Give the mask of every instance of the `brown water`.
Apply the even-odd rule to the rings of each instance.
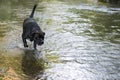
[[[55,0],[39,2],[37,9],[36,8],[35,18],[45,33],[46,31],[45,43],[42,47],[38,47],[38,51],[34,51],[30,42],[29,43],[29,48],[24,48],[22,44],[21,33],[22,35],[22,23],[24,19],[28,17],[31,12],[33,6],[35,2],[31,0],[21,1],[10,0],[12,1],[5,0],[0,2],[0,80],[119,80],[120,78],[120,9],[119,5],[113,5],[94,2],[91,0],[80,0],[82,1],[74,0]]]

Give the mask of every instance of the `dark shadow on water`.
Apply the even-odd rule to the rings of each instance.
[[[24,52],[22,60],[22,69],[25,75],[27,75],[30,79],[28,80],[33,80],[34,79],[35,80],[42,77],[42,76],[44,72],[44,64],[42,59],[39,59],[39,56],[40,52],[31,50],[24,50]]]

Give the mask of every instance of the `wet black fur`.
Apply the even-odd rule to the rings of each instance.
[[[34,16],[35,9],[37,5],[35,4],[33,8],[32,12],[29,18],[26,18],[23,23],[23,29],[22,38],[24,45],[24,47],[28,47],[26,39],[29,39],[30,41],[34,41],[34,42],[33,46],[35,50],[37,45],[41,45],[44,44],[44,38],[45,34],[41,29],[35,20],[34,18],[33,20],[33,14]]]

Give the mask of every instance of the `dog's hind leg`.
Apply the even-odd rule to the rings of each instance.
[[[22,38],[24,46],[24,47],[28,47],[26,39],[24,35],[25,34],[22,34]]]

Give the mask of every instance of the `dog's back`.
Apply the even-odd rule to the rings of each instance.
[[[36,29],[40,30],[40,27],[39,26],[33,17],[34,15],[35,10],[37,6],[37,4],[35,4],[32,11],[30,16],[28,17],[30,18],[26,18],[23,23],[23,32],[26,32],[27,29],[27,34],[29,34],[33,31],[31,30],[35,30],[32,28],[38,28]]]

